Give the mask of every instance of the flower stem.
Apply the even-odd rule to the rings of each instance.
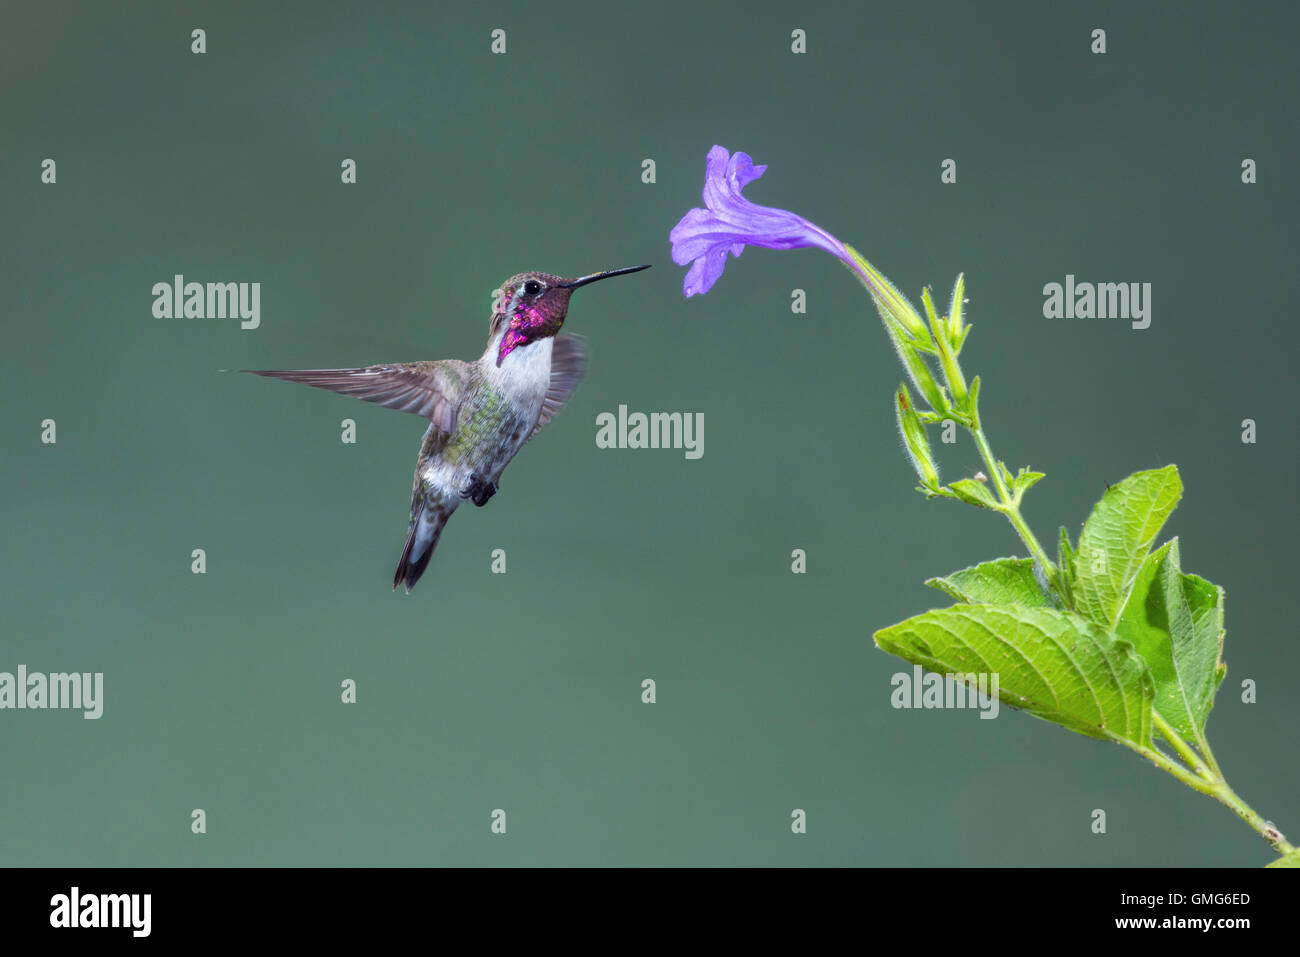
[[[1054,591],[1059,592],[1058,568],[1050,560],[1020,512],[1018,498],[1007,488],[1000,465],[994,456],[981,424],[976,420],[974,424],[966,423],[993,481],[1001,504],[1001,511],[1008,519],[1035,561],[1042,569]]]

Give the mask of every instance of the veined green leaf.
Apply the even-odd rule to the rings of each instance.
[[[1043,592],[1035,578],[1033,560],[1024,558],[999,558],[979,565],[959,570],[948,575],[927,580],[926,584],[945,592],[957,601],[972,604],[1011,604],[1032,607],[1052,607],[1052,603]]]
[[[970,478],[965,478],[949,483],[949,489],[962,501],[978,507],[994,509],[998,507],[997,499],[984,483]]]
[[[1176,466],[1171,465],[1161,469],[1135,473],[1107,491],[1086,522],[1080,537],[1074,563],[1075,581],[1072,589],[1075,611],[1106,630],[1114,629],[1138,573],[1158,532],[1174,509],[1183,491]]]
[[[1045,477],[1045,473],[1030,471],[1020,468],[1012,483],[1012,491],[1017,497],[1020,496],[1040,480]]]
[[[1077,616],[1055,609],[1014,605],[962,604],[926,613],[878,631],[873,637],[880,648],[935,672],[944,674],[997,673],[1000,699],[1007,704],[1089,736],[1150,746],[1153,684],[1148,668],[1129,643]]]
[[[1151,669],[1156,691],[1155,708],[1182,736],[1197,739],[1203,735],[1206,719],[1226,670],[1220,659],[1223,639],[1223,589],[1195,576],[1181,573],[1179,547],[1176,537],[1144,559],[1117,627],[1117,634],[1132,643]]]
[[[1059,582],[1067,603],[1072,609],[1073,605],[1074,565],[1075,553],[1070,543],[1067,528],[1061,526],[1058,547],[1058,560]]]

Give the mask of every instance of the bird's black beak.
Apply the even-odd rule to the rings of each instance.
[[[651,268],[649,264],[610,270],[593,274],[556,284],[560,288],[574,289],[602,279],[636,272]]]

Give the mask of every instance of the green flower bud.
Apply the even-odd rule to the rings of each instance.
[[[956,408],[966,412],[967,385],[959,365],[956,360],[954,349],[946,324],[940,321],[935,311],[929,289],[923,291],[923,302],[937,343],[941,366],[946,383],[953,397]]]
[[[904,338],[910,339],[928,350],[932,344],[930,333],[916,310],[890,281],[850,246],[845,246],[857,269],[858,278],[869,291],[886,326],[901,330]]]
[[[947,414],[949,406],[948,402],[925,360],[909,340],[894,340],[898,355],[910,378],[934,411],[941,414]]]
[[[901,383],[895,395],[896,413],[901,436],[913,466],[923,486],[931,491],[938,492],[939,486],[939,476],[932,455],[924,427],[917,414],[905,385]]]
[[[965,326],[963,321],[964,289],[964,274],[959,274],[954,285],[948,318],[948,327],[949,339],[953,346],[954,352],[959,352],[965,336]]]

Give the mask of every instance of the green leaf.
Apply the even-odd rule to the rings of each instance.
[[[962,501],[980,507],[994,509],[999,508],[999,502],[985,484],[977,480],[969,478],[965,478],[949,483],[948,488]]]
[[[1220,660],[1223,638],[1223,589],[1196,576],[1183,574],[1180,569],[1179,543],[1176,537],[1146,558],[1139,571],[1117,627],[1118,635],[1131,642],[1150,667],[1156,690],[1155,708],[1182,736],[1200,740],[1218,688],[1227,670]]]
[[[1060,535],[1058,547],[1058,560],[1059,580],[1066,602],[1073,608],[1073,592],[1075,573],[1074,569],[1075,553],[1071,546],[1067,529],[1063,525],[1060,529]]]
[[[926,584],[941,590],[959,602],[996,605],[1009,604],[1031,607],[1052,607],[1052,602],[1042,591],[1035,577],[1033,560],[1024,558],[1001,558],[954,572],[946,576],[929,579]]]
[[[1300,847],[1288,853],[1282,857],[1265,866],[1269,868],[1300,868]]]
[[[1109,489],[1093,510],[1082,531],[1075,559],[1074,605],[1077,612],[1108,631],[1115,627],[1136,577],[1156,535],[1176,506],[1183,490],[1176,466],[1171,465],[1161,469],[1135,473]]]
[[[1030,488],[1040,480],[1045,477],[1045,473],[1030,471],[1020,468],[1012,483],[1013,494],[1017,499],[1021,496]]]
[[[874,637],[879,648],[940,674],[997,674],[1000,699],[1008,704],[1088,736],[1151,746],[1151,718],[1154,690],[1149,670],[1130,645],[1080,617],[1053,609],[1012,605],[962,604],[932,611],[878,631]]]

